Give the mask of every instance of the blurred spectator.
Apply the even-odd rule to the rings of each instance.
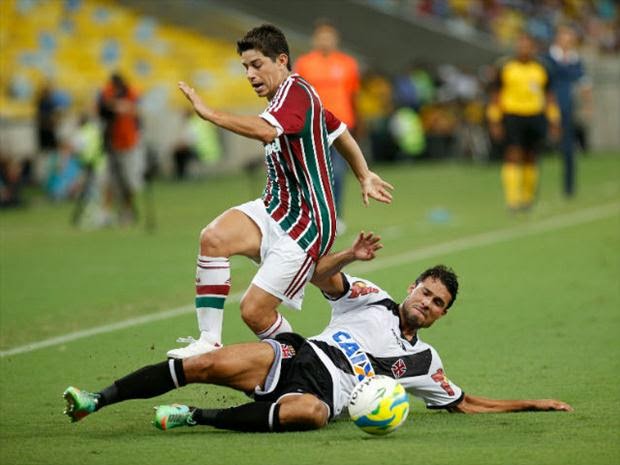
[[[459,117],[458,102],[451,100],[443,100],[430,105],[425,105],[421,110],[420,115],[426,136],[427,157],[433,159],[448,158],[456,155],[457,132],[459,125]]]
[[[120,198],[121,202],[119,214],[120,221],[124,223],[136,222],[138,213],[135,203],[135,194],[142,189],[144,179],[145,159],[145,154],[140,142],[140,129],[138,115],[138,95],[120,74],[114,73],[99,96],[99,114],[103,122],[104,147],[108,158],[106,183],[108,187],[104,208],[110,213],[115,196]]]
[[[416,61],[412,61],[404,70],[402,74],[397,75],[394,81],[393,89],[394,101],[397,107],[407,106],[419,111],[420,107],[433,102],[435,98],[436,90],[436,85],[435,78],[428,64]]]
[[[36,114],[37,132],[39,150],[43,152],[53,151],[58,148],[57,133],[58,112],[59,106],[50,83],[45,83],[41,88],[37,97],[36,106],[37,110]]]
[[[394,161],[398,149],[393,140],[390,134],[389,125],[390,117],[393,110],[393,106],[392,87],[389,80],[382,74],[378,72],[372,71],[367,73],[362,82],[357,102],[359,111],[364,124],[363,127],[370,141],[372,157],[378,161]]]
[[[316,23],[313,35],[313,51],[299,57],[295,64],[295,71],[305,78],[316,89],[325,107],[348,126],[349,131],[355,135],[358,121],[357,110],[355,105],[356,97],[360,87],[360,79],[357,62],[354,58],[338,50],[339,44],[339,33],[332,23],[325,20],[320,20]],[[347,163],[332,145],[331,156],[334,184],[334,193],[337,215],[337,228],[339,233],[344,233],[343,210],[344,184],[347,167]]]
[[[464,101],[461,116],[461,125],[459,133],[459,144],[458,152],[463,155],[477,162],[485,162],[489,160],[491,155],[491,144],[485,124],[485,104],[480,96],[469,101]]]
[[[50,154],[47,161],[48,165],[46,170],[47,174],[47,178],[45,182],[45,189],[49,197],[56,201],[72,198],[79,192],[79,183],[81,171],[80,164],[74,154],[71,146],[67,141],[63,141],[59,146],[57,150]]]
[[[415,68],[413,63],[409,63],[406,67],[403,72],[395,77],[393,83],[393,91],[394,101],[397,108],[402,107],[408,107],[418,112],[421,102],[418,89],[414,80],[413,73]]]
[[[551,133],[558,137],[560,114],[549,86],[549,78],[543,65],[536,60],[536,44],[533,38],[526,33],[522,33],[517,40],[515,55],[505,60],[498,69],[496,83],[487,112],[490,132],[495,139],[503,140],[505,145],[504,158],[501,174],[506,203],[511,212],[531,208],[536,195],[538,182],[537,152],[544,138],[546,129],[545,112],[549,121]]]
[[[403,106],[394,112],[390,120],[390,129],[392,136],[398,147],[397,159],[405,161],[413,161],[421,157],[424,152],[426,145],[424,131],[421,120],[417,112],[411,106]]]
[[[44,173],[44,169],[47,164],[47,156],[56,152],[58,148],[58,136],[57,132],[59,120],[59,114],[60,106],[50,82],[46,82],[40,89],[36,99],[36,125],[39,154],[35,169],[38,180],[46,179],[47,173]]]
[[[78,127],[72,140],[72,147],[78,158],[82,168],[83,174],[72,217],[72,223],[77,226],[96,227],[104,226],[106,221],[105,214],[102,209],[101,201],[102,197],[104,176],[106,169],[106,159],[103,146],[102,130],[92,114],[84,113],[80,116]]]
[[[418,101],[420,106],[431,103],[435,100],[436,94],[436,80],[431,69],[430,65],[424,62],[414,62],[414,65],[410,75],[412,81],[415,87]]]
[[[617,53],[620,49],[620,18],[618,1],[612,0],[436,0],[373,0],[381,5],[382,9],[392,10],[393,14],[408,14],[420,18],[429,18],[444,22],[446,27],[461,34],[473,30],[490,34],[503,46],[510,46],[516,41],[520,31],[525,30],[542,43],[549,43],[553,38],[553,30],[563,23],[571,23],[585,39],[585,45],[588,49],[602,53]]]
[[[193,110],[188,110],[185,114],[182,126],[179,132],[179,138],[174,149],[173,154],[176,178],[180,180],[186,178],[187,174],[188,168],[192,161],[200,162],[206,166],[212,165],[216,163],[221,159],[222,150],[216,125],[203,121]]]
[[[552,88],[558,102],[561,114],[561,122],[562,132],[560,144],[564,168],[563,177],[563,191],[566,196],[573,196],[575,192],[575,145],[576,141],[575,120],[575,92],[580,86],[582,100],[587,112],[591,111],[591,87],[586,78],[584,66],[577,49],[577,36],[573,28],[565,25],[558,28],[554,41],[545,56],[546,65],[550,76]]]
[[[6,157],[0,154],[0,208],[18,207],[23,205],[21,196],[22,166],[19,161],[11,157]]]

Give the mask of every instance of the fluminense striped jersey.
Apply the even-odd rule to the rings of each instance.
[[[332,184],[332,170],[328,147],[347,127],[322,106],[319,96],[307,82],[297,74],[292,74],[280,86],[266,109],[260,116],[276,128],[278,135],[274,141],[265,145],[265,159],[267,170],[267,183],[262,198],[268,213],[292,239],[315,260],[327,253],[334,242],[336,231],[336,214]]]

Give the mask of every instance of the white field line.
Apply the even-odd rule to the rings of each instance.
[[[496,230],[442,243],[390,257],[376,259],[371,262],[354,264],[348,268],[354,273],[361,273],[374,271],[447,254],[495,244],[546,232],[558,230],[607,218],[620,214],[620,202],[581,210],[572,213],[555,216],[541,221],[511,228]],[[180,307],[89,329],[75,332],[9,349],[0,352],[0,357],[15,355],[62,344],[95,335],[107,333],[157,321],[164,320],[194,311],[192,305]],[[242,292],[228,296],[227,303],[234,303],[239,302],[243,294]]]
[[[461,251],[508,241],[519,238],[556,230],[564,229],[573,226],[607,218],[620,214],[620,203],[615,203],[598,207],[594,207],[577,211],[572,213],[555,216],[541,221],[520,226],[492,231],[434,245],[400,254],[396,256],[375,259],[371,262],[353,264],[348,268],[353,272],[368,272],[400,265],[410,262],[448,254],[454,252]]]

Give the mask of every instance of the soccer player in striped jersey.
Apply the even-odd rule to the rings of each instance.
[[[228,386],[251,395],[255,401],[235,407],[220,409],[204,409],[176,404],[157,407],[153,424],[163,430],[184,426],[205,425],[240,431],[289,431],[321,428],[345,409],[352,391],[358,382],[376,374],[394,377],[411,394],[422,399],[428,408],[464,413],[532,411],[572,411],[571,405],[552,399],[526,400],[495,400],[467,394],[447,377],[438,351],[419,338],[419,331],[432,325],[447,314],[457,295],[459,283],[453,271],[441,265],[425,270],[409,287],[407,296],[401,304],[396,303],[389,294],[370,281],[339,272],[344,265],[355,260],[371,260],[381,246],[373,233],[360,235],[350,249],[324,257],[319,263],[312,281],[322,289],[332,308],[332,320],[321,334],[307,339],[293,333],[281,334],[261,342],[231,345],[216,351],[182,360],[169,360],[143,368],[118,380],[98,393],[90,393],[70,386],[64,393],[67,404],[66,414],[75,422],[107,405],[131,399],[154,397],[189,383],[206,383]]]
[[[336,218],[329,147],[333,143],[349,164],[360,183],[364,203],[368,204],[369,197],[390,204],[392,186],[368,169],[362,152],[345,125],[324,108],[317,93],[303,78],[291,72],[289,48],[283,33],[273,25],[264,25],[253,29],[237,42],[237,49],[249,81],[258,96],[267,98],[269,104],[259,116],[241,116],[215,110],[206,105],[191,87],[182,82],[178,85],[200,117],[225,129],[264,143],[267,183],[262,198],[235,207],[223,213],[202,230],[196,277],[196,307],[200,339],[182,339],[190,345],[167,352],[170,358],[183,358],[217,349],[221,346],[223,311],[225,301],[230,289],[230,255],[244,255],[260,263],[260,268],[240,303],[242,318],[260,339],[270,338],[282,332],[291,332],[291,326],[276,308],[282,303],[296,310],[301,308],[305,285],[312,275],[317,260],[330,250],[336,236]]]

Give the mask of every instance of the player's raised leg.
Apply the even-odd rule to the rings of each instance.
[[[223,315],[225,302],[230,290],[231,280],[229,257],[235,255],[243,255],[255,259],[260,259],[260,247],[262,235],[260,229],[247,215],[236,209],[230,209],[217,218],[201,231],[200,238],[200,253],[197,260],[195,286],[196,293],[195,302],[200,335],[198,339],[191,338],[181,338],[178,342],[189,342],[186,347],[171,350],[166,354],[171,358],[185,358],[214,350],[221,347]]]
[[[271,338],[279,334],[285,332],[292,332],[292,327],[283,315],[277,311],[277,307],[281,304],[282,300],[274,295],[255,285],[251,284],[241,300],[241,314],[244,321],[255,333],[261,339]]]

